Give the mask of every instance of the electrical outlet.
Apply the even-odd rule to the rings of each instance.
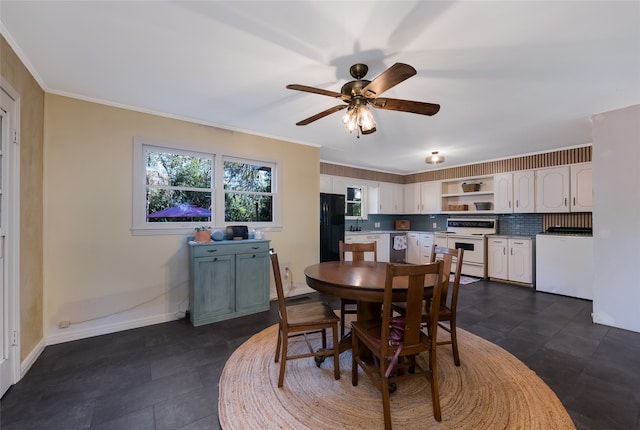
[[[375,222],[375,224],[374,224],[376,228],[379,228],[380,226],[380,222]]]
[[[68,328],[70,326],[70,322],[69,320],[59,321],[59,328],[62,329]]]
[[[433,222],[432,224],[432,228],[437,228],[437,222]]]
[[[284,266],[285,279],[286,277],[287,279],[290,275],[290,270],[288,266]]]

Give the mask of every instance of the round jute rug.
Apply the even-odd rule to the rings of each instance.
[[[219,418],[222,429],[229,430],[264,429],[363,429],[372,430],[384,428],[381,393],[360,369],[359,386],[353,387],[351,383],[351,354],[348,350],[340,355],[341,380],[333,379],[333,359],[327,359],[318,369],[312,357],[287,362],[283,389],[277,387],[279,365],[274,360],[278,326],[274,325],[255,335],[238,348],[227,361],[219,382]],[[527,429],[575,429],[573,422],[553,391],[532,371],[512,355],[499,347],[459,328],[460,368],[454,365],[450,345],[438,349],[438,368],[442,417],[442,422],[434,420],[429,383],[422,377],[399,382],[397,391],[391,395],[391,411],[394,429]],[[301,337],[292,344],[291,349],[303,351],[306,347]]]

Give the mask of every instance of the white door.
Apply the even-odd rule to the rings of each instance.
[[[2,142],[0,148],[0,398],[15,381],[14,376],[16,372],[17,331],[14,325],[14,317],[15,313],[13,299],[11,284],[14,280],[15,276],[9,276],[9,271],[14,270],[10,264],[11,256],[9,252],[12,232],[16,230],[14,223],[9,221],[9,217],[17,212],[12,194],[14,190],[13,180],[17,175],[10,176],[15,155],[17,151],[14,147],[17,140],[17,111],[15,102],[4,90],[0,88],[0,133]]]

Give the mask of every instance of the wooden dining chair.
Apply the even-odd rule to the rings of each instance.
[[[449,333],[450,338],[446,341],[440,341],[437,345],[452,345],[455,366],[460,366],[460,360],[457,339],[457,305],[459,293],[460,281],[464,251],[462,248],[454,248],[440,247],[435,244],[432,247],[431,258],[431,262],[442,261],[442,268],[443,272],[441,277],[442,285],[438,323],[440,328]],[[430,307],[428,301],[425,301],[422,318],[425,325],[430,321],[430,317],[429,313]],[[393,303],[393,309],[401,315],[405,313],[405,303],[399,302]],[[455,269],[451,271],[454,262],[454,258],[456,262]],[[451,281],[451,274],[454,274]]]
[[[443,288],[438,318],[438,326],[449,333],[450,339],[447,341],[439,341],[437,345],[443,345],[452,344],[454,362],[456,366],[460,366],[460,361],[457,338],[457,308],[464,251],[462,248],[452,249],[453,248],[438,247],[434,245],[432,249],[431,260],[434,261],[438,258],[446,259],[455,258],[456,262],[455,270],[453,272],[453,280],[448,280],[447,288]],[[428,314],[429,308],[425,306],[423,319],[426,323],[430,319]],[[446,321],[447,325],[443,324]]]
[[[286,363],[289,360],[311,357],[326,357],[332,350],[334,366],[334,376],[336,380],[340,379],[338,324],[340,320],[333,310],[326,302],[314,302],[288,306],[286,303],[277,253],[271,248],[270,253],[278,301],[279,317],[279,326],[275,362],[280,361],[280,367],[278,383],[278,388],[283,386]],[[289,339],[297,336],[304,336],[309,352],[300,354],[288,355]],[[314,349],[307,335],[313,333],[321,333],[322,341],[322,349]],[[333,346],[328,351],[326,329],[332,329]],[[316,361],[318,366],[323,361]]]
[[[339,241],[339,251],[340,261],[345,261],[345,253],[351,253],[352,261],[366,261],[366,253],[371,253],[373,260],[371,261],[377,261],[377,242],[375,241],[368,243],[350,243],[350,244]],[[355,300],[345,299],[341,299],[340,316],[341,320],[340,327],[340,332],[342,338],[345,334],[345,314],[357,314],[357,304]]]
[[[424,265],[410,265],[388,264],[387,268],[381,319],[352,322],[352,385],[358,386],[358,367],[365,373],[380,390],[382,395],[385,429],[391,430],[390,395],[390,384],[407,378],[418,377],[425,377],[430,381],[434,416],[436,420],[441,421],[441,414],[438,385],[436,355],[437,339],[437,322],[442,286],[439,278],[441,271],[442,262],[437,262]],[[394,281],[398,282],[400,277],[405,277],[408,284],[405,314],[401,317],[393,317],[392,296]],[[428,285],[435,285],[430,314],[432,320],[426,333],[422,329],[422,315],[425,280]],[[428,352],[428,367],[422,367],[416,359],[417,354]],[[363,360],[359,354],[364,349],[371,351],[376,360]]]

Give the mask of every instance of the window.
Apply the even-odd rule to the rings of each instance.
[[[146,160],[146,212],[147,222],[153,223],[158,222],[172,223],[179,222],[210,222],[212,218],[212,205],[213,185],[212,178],[214,159],[212,155],[192,153],[146,146],[144,151]]]
[[[274,169],[272,164],[251,162],[235,159],[225,158],[224,165],[224,194],[225,222],[273,222],[273,198],[272,175]]]
[[[362,208],[363,192],[362,188],[358,187],[353,187],[349,186],[351,187],[347,187],[346,212],[346,217],[362,217]]]
[[[266,229],[278,229],[280,220],[280,199],[277,182],[278,164],[272,161],[252,160],[227,155],[193,151],[185,148],[173,148],[136,138],[134,142],[133,234],[190,234],[196,226],[209,225],[215,228],[223,228],[227,225],[239,224]]]

